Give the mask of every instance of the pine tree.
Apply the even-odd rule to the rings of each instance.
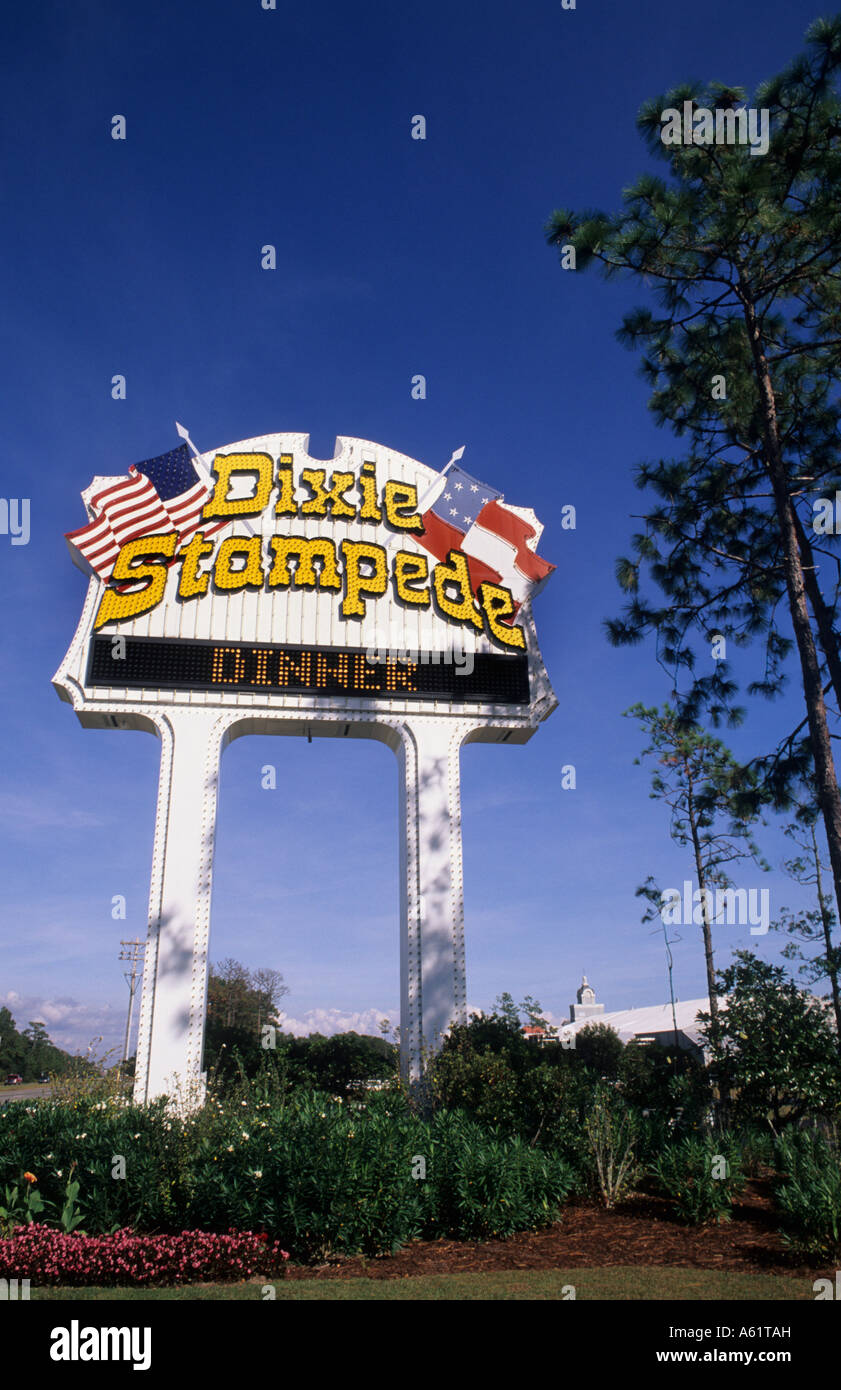
[[[712,890],[732,887],[726,865],[750,857],[765,870],[766,865],[751,835],[751,823],[756,814],[740,811],[743,800],[742,771],[724,744],[698,727],[687,727],[668,704],[661,710],[637,704],[625,713],[637,719],[651,741],[636,762],[646,757],[655,757],[650,796],[670,806],[670,836],[679,847],[690,849],[699,893],[700,915],[713,1034],[719,1023],[712,932],[714,917],[711,907]],[[651,879],[637,891],[652,901]]]
[[[684,85],[643,106],[637,122],[652,154],[668,164],[668,180],[646,173],[628,190],[620,213],[557,211],[546,231],[568,266],[570,246],[578,269],[599,262],[609,276],[625,271],[654,287],[662,309],[639,308],[625,318],[619,340],[643,350],[642,372],[652,389],[650,405],[656,420],[689,442],[685,455],[642,464],[637,483],[656,495],[633,542],[633,556],[618,561],[617,578],[630,597],[622,618],[607,623],[609,637],[616,645],[640,642],[648,631],[656,635],[658,657],[673,673],[674,697],[681,718],[691,722],[705,710],[714,723],[739,721],[745,712],[734,703],[737,687],[727,660],[716,661],[709,675],[698,669],[699,659],[762,639],[763,663],[748,692],[773,697],[784,687],[788,654],[796,652],[805,701],[807,737],[794,730],[772,754],[755,761],[766,793],[785,805],[795,777],[810,769],[826,834],[836,898],[841,907],[841,801],[833,758],[826,692],[832,688],[841,707],[837,575],[819,571],[817,556],[838,542],[826,523],[829,500],[841,486],[841,407],[837,391],[841,319],[841,110],[836,90],[841,66],[841,18],[817,21],[807,32],[808,51],[754,93],[753,108],[770,112],[768,152],[754,154],[746,143],[710,144],[708,122],[735,122],[745,91],[718,83]],[[675,111],[694,118],[682,145],[663,142]],[[646,571],[664,598],[653,603],[640,592]]]
[[[782,864],[786,872],[799,883],[815,888],[817,907],[796,912],[784,908],[772,928],[784,932],[792,938],[782,953],[786,958],[801,961],[800,973],[808,984],[829,978],[836,1031],[836,1045],[841,1054],[841,949],[833,944],[832,934],[837,922],[830,901],[824,891],[824,867],[816,834],[817,808],[811,800],[800,801],[795,820],[785,827],[785,833],[797,846],[800,853]],[[819,948],[817,955],[806,955],[802,945]]]

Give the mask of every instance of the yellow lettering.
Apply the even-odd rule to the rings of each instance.
[[[364,654],[354,654],[353,688],[354,692],[378,692],[381,688],[378,678],[368,663]],[[368,683],[368,676],[374,680],[373,684]]]
[[[371,461],[363,463],[359,478],[359,485],[363,500],[359,515],[360,521],[369,521],[379,523],[382,519],[382,513],[377,504],[376,487],[376,465]]]
[[[267,649],[252,649],[252,654],[256,656],[256,671],[251,683],[258,685],[270,685],[271,683],[267,673],[267,666],[270,653]]]
[[[428,562],[425,556],[401,551],[395,557],[393,569],[393,580],[396,596],[401,601],[418,607],[429,608],[431,601],[428,588],[421,589],[413,586],[427,583],[429,576]]]
[[[277,481],[280,492],[275,508],[275,515],[297,516],[297,505],[294,495],[294,485],[292,469],[293,456],[289,454],[280,454]]]
[[[216,646],[214,650],[212,663],[211,678],[214,683],[238,684],[244,680],[245,663],[243,654],[236,647]],[[232,654],[234,658],[233,669],[233,675],[224,675],[224,665],[225,657]]]
[[[133,618],[149,611],[159,603],[166,591],[167,567],[160,563],[132,564],[134,560],[142,556],[157,556],[161,559],[171,559],[174,555],[178,539],[177,532],[164,535],[138,538],[121,547],[111,577],[111,584],[123,584],[140,580],[149,580],[144,588],[138,591],[120,594],[109,588],[103,594],[94,623],[94,632],[108,622]]]
[[[395,481],[387,481],[384,488],[383,501],[385,507],[387,523],[395,529],[414,531],[423,531],[423,521],[417,513],[417,488],[413,485]]]
[[[216,588],[223,591],[235,591],[249,587],[262,588],[263,578],[261,559],[261,537],[257,535],[249,538],[231,537],[223,541],[219,548],[213,571],[213,581]],[[232,566],[233,559],[239,556],[246,558],[244,568],[234,570]]]
[[[329,508],[333,517],[356,518],[356,507],[345,500],[343,494],[356,482],[353,472],[334,472],[331,476],[329,491],[325,487],[326,470],[322,469],[302,469],[301,481],[310,488],[314,496],[301,505],[301,515],[309,515],[325,517]]]
[[[347,689],[349,662],[349,655],[345,653],[333,654],[332,658],[336,663],[334,667],[330,666],[328,656],[324,653],[316,652],[315,683],[317,687],[325,688],[330,677]]]
[[[434,566],[432,575],[435,604],[442,615],[462,624],[472,624],[479,632],[483,632],[484,626],[481,612],[477,608],[472,598],[467,560],[462,552],[454,550],[448,553],[447,563],[440,563]],[[447,587],[455,587],[458,597],[450,597],[447,592]]]
[[[296,683],[306,686],[310,685],[311,675],[311,655],[308,651],[300,653],[296,656],[282,650],[279,654],[279,662],[277,684],[282,685],[288,685]]]
[[[259,516],[267,505],[273,487],[272,470],[272,461],[269,455],[261,453],[244,453],[242,454],[217,455],[214,461],[213,469],[217,479],[212,498],[203,508],[202,519]],[[232,474],[249,473],[256,474],[255,489],[253,496],[231,501],[228,496]]]
[[[341,546],[344,568],[345,595],[339,610],[344,617],[364,617],[366,610],[365,597],[381,597],[387,589],[387,574],[386,551],[380,545],[342,540]],[[373,573],[364,575],[361,568],[364,563],[371,566]]]
[[[210,573],[199,574],[199,566],[200,560],[210,554],[214,548],[213,542],[205,540],[202,533],[198,532],[184,549],[179,557],[181,572],[178,590],[178,598],[188,599],[205,594],[208,589]]]
[[[411,679],[417,670],[417,664],[409,661],[406,665],[386,659],[386,691],[398,693],[401,688],[411,692],[418,689]]]
[[[478,595],[481,606],[487,620],[487,624],[490,634],[507,646],[521,650],[525,650],[525,637],[522,628],[514,625],[510,626],[501,623],[499,619],[513,614],[515,610],[511,590],[484,581],[478,588]]]
[[[268,542],[275,558],[268,576],[268,588],[295,586],[293,587],[341,589],[341,579],[337,568],[335,545],[329,538],[274,537]],[[298,561],[293,579],[288,560],[294,555]],[[317,558],[321,563],[320,571],[316,571],[313,562]]]

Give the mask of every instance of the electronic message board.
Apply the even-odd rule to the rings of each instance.
[[[116,656],[113,638],[94,636],[91,643],[88,684],[92,686],[208,691],[222,689],[264,692],[285,691],[328,697],[348,694],[376,700],[400,697],[422,701],[472,701],[487,704],[527,704],[529,699],[528,664],[526,656],[479,653],[455,662],[451,652],[419,653],[417,659],[373,653],[365,649],[314,647],[263,646],[178,639],[127,638]]]

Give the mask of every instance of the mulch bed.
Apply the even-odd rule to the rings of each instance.
[[[812,1281],[823,1274],[834,1278],[834,1270],[808,1266],[799,1258],[788,1255],[778,1232],[779,1221],[772,1207],[770,1182],[759,1179],[749,1183],[734,1204],[731,1222],[692,1228],[675,1221],[669,1201],[647,1194],[635,1194],[611,1212],[584,1200],[566,1206],[562,1221],[543,1230],[485,1242],[415,1241],[391,1256],[340,1258],[317,1267],[288,1266],[286,1278],[396,1279],[419,1275],[517,1270],[588,1268],[620,1266],[677,1267],[809,1277]]]

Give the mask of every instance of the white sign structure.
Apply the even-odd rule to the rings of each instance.
[[[525,743],[557,705],[539,650],[529,599],[551,568],[536,553],[542,527],[529,509],[512,507],[457,469],[446,476],[386,446],[340,436],[332,461],[310,459],[308,435],[285,433],[247,439],[198,457],[192,488],[183,490],[184,469],[194,469],[184,448],[131,469],[129,477],[96,477],[84,494],[89,523],[68,538],[74,559],[91,577],[78,630],[52,683],[86,728],[145,729],[160,738],[161,758],[135,1082],[136,1102],[170,1094],[193,1106],[204,1094],[202,1063],[208,975],[212,874],[221,752],[233,739],[250,734],[377,739],[391,747],[398,758],[401,807],[401,1067],[409,1080],[420,1077],[423,1058],[453,1023],[466,1021],[459,751],[469,741]]]

